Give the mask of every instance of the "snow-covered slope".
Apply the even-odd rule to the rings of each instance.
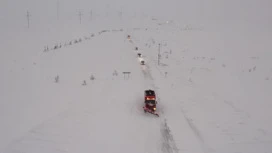
[[[0,153],[58,153],[62,152],[73,153],[77,152],[118,153],[122,152],[149,153],[175,153],[179,152],[198,153],[267,153],[272,151],[271,95],[272,87],[272,72],[271,61],[272,55],[270,43],[271,37],[270,20],[263,20],[268,10],[269,3],[260,4],[252,1],[240,8],[249,14],[240,13],[238,8],[234,6],[232,1],[224,1],[216,3],[195,1],[187,1],[186,5],[180,2],[170,3],[158,0],[157,6],[165,6],[165,14],[158,8],[151,11],[153,1],[143,3],[133,2],[134,7],[126,2],[121,7],[122,15],[117,4],[107,5],[107,2],[95,3],[97,7],[106,5],[106,10],[94,8],[92,17],[87,12],[91,3],[82,0],[77,3],[72,1],[60,2],[60,18],[56,21],[53,11],[46,13],[46,9],[54,3],[49,1],[31,4],[19,2],[15,5],[8,1],[1,2],[1,17],[0,40],[1,44],[0,59]],[[144,89],[154,89],[157,93],[159,118],[142,112]],[[19,13],[28,9],[31,13],[30,28],[21,23],[26,20]],[[80,10],[72,11],[76,6],[84,9],[81,25],[77,14]],[[226,15],[222,9],[232,8],[233,12]],[[253,9],[263,8],[257,15]],[[137,53],[142,53],[142,59],[138,58]],[[140,60],[144,60],[146,64],[141,66]],[[10,21],[10,17],[18,19]],[[129,75],[122,72],[130,72]],[[127,39],[128,34],[131,38]]]
[[[193,143],[193,147],[198,146],[204,152],[268,152],[271,150],[271,123],[270,119],[271,97],[270,93],[271,89],[270,74],[271,76],[271,52],[264,50],[256,50],[256,48],[269,48],[269,42],[261,38],[267,38],[268,33],[262,33],[251,30],[252,35],[261,35],[261,37],[243,37],[249,33],[248,29],[241,29],[237,29],[231,32],[223,28],[217,33],[215,28],[213,33],[210,28],[204,26],[201,28],[193,28],[178,31],[168,34],[172,31],[154,30],[142,32],[137,32],[134,36],[139,38],[138,43],[143,53],[146,57],[155,78],[155,83],[158,88],[163,113],[167,119],[176,141],[184,137],[184,140],[177,143],[178,148],[186,150],[185,152],[197,152],[192,150],[188,151],[188,145],[182,143],[191,140],[184,133],[192,133],[199,143]],[[160,63],[157,62],[158,53],[161,54]],[[223,31],[228,39],[224,38],[220,35]],[[168,30],[175,25],[169,25]],[[256,42],[251,45],[250,42]],[[184,130],[188,128],[192,130]]]

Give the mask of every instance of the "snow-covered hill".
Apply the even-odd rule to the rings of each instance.
[[[266,153],[272,152],[271,94],[272,88],[271,39],[270,20],[265,20],[269,2],[261,4],[250,0],[241,7],[243,13],[229,0],[216,3],[195,1],[165,3],[164,1],[158,1],[157,6],[164,6],[165,14],[158,7],[152,11],[152,0],[139,3],[133,2],[134,6],[126,2],[121,6],[104,2],[97,3],[80,0],[76,3],[72,1],[63,2],[59,0],[59,20],[55,20],[53,11],[46,13],[46,8],[57,11],[51,8],[52,1],[28,3],[6,1],[1,2],[1,17],[0,40],[1,44],[0,59],[0,153],[58,153],[62,152],[73,153],[77,152],[116,153],[128,152],[137,153]],[[144,89],[154,89],[158,96],[158,108],[159,118],[143,112]],[[26,8],[31,13],[30,28],[27,27],[25,14],[21,14]],[[92,15],[88,14],[90,4],[96,5]],[[77,16],[80,11],[83,13],[81,25]],[[145,61],[146,65],[141,65],[138,53],[142,54],[141,60]],[[229,15],[223,12],[228,8],[233,8]],[[263,8],[257,14],[252,10]],[[83,10],[71,11],[80,6]],[[106,7],[106,11],[97,7]],[[10,20],[11,17],[19,20]]]

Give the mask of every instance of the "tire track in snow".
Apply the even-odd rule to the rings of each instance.
[[[164,120],[161,119],[161,134],[162,138],[161,142],[161,146],[160,146],[162,153],[177,153],[179,152],[173,137],[171,133],[171,131],[167,123],[167,121],[165,117]],[[141,67],[143,75],[144,75],[145,80],[147,84],[154,89],[158,89],[158,88],[154,83],[154,78],[152,77],[151,70],[148,64],[146,64]],[[157,96],[158,102],[160,102],[160,99],[158,95]],[[129,42],[133,44],[133,41],[131,41]],[[162,115],[159,116],[162,117]],[[158,93],[157,91],[156,93]]]
[[[161,134],[162,138],[161,147],[161,151],[164,153],[178,153],[178,149],[171,133],[171,131],[167,123],[167,119],[165,117],[163,122],[162,120],[161,123]],[[142,69],[142,71],[146,80],[149,82],[150,82],[151,87],[155,88],[153,89],[158,89],[158,88],[153,82],[153,78],[151,74],[150,69],[148,65],[146,65],[147,69]],[[157,93],[157,98],[159,103],[160,103],[160,99]],[[160,116],[162,118],[163,110],[160,111],[162,112]]]
[[[163,138],[162,147],[161,149],[163,153],[178,153],[178,149],[172,135],[169,127],[167,123],[167,122],[166,118],[162,124],[161,129],[161,133]]]
[[[143,67],[142,65],[142,71],[145,78],[145,79],[150,81],[154,80],[151,74],[150,69],[148,65],[144,65]]]
[[[171,131],[167,123],[167,119],[165,117],[163,122],[162,120],[161,123],[161,134],[162,138],[161,147],[161,151],[164,153],[178,153],[178,149],[171,133]],[[151,85],[154,89],[158,89],[158,88],[153,82],[153,78],[151,74],[149,66],[147,65],[146,67],[149,69],[143,70],[143,73],[146,79],[148,79],[148,81],[152,81]],[[158,95],[158,94],[157,95],[157,100],[160,104],[160,99]],[[162,114],[161,112],[160,118],[161,116],[162,118],[163,110],[161,110]],[[157,92],[156,93],[159,93]]]
[[[198,138],[196,139],[200,141],[199,142],[202,148],[204,153],[208,153],[212,152],[212,149],[206,145],[208,144],[205,143],[205,141],[202,136],[201,133],[193,122],[193,120],[187,116],[187,115],[181,106],[181,111],[184,117],[190,128],[193,131],[194,135]]]

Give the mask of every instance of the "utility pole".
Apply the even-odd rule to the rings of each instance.
[[[119,13],[119,16],[122,21],[122,9]]]
[[[121,9],[118,13],[121,20],[122,20],[123,12],[123,7],[121,7]]]
[[[57,20],[59,20],[59,1],[57,1]]]
[[[92,22],[92,17],[93,13],[91,9],[90,14],[90,19]]]
[[[27,17],[28,27],[29,29],[29,25],[30,15],[29,11],[27,11],[27,16],[26,14]]]
[[[161,58],[160,52],[160,48],[161,44],[159,42],[158,55],[158,65],[160,65],[160,56]]]
[[[81,19],[82,15],[81,10],[78,15],[79,15],[80,25],[81,23]]]
[[[108,17],[108,12],[109,14],[108,10],[109,12],[109,4],[107,4],[106,7],[106,17]]]

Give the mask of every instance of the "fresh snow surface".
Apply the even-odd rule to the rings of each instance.
[[[53,11],[46,13],[46,9],[56,5],[56,1],[30,1],[26,3],[18,1],[0,1],[0,35],[0,149],[0,153],[272,153],[272,95],[272,71],[271,22],[268,17],[270,2],[245,1],[244,6],[238,7],[234,1],[213,2],[209,0],[206,4],[201,1],[187,1],[183,3],[176,1],[167,2],[159,0],[157,6],[166,7],[163,14],[159,8],[154,8],[154,12],[149,12],[154,2],[146,1],[139,3],[133,0],[134,8],[125,1],[120,7],[103,1],[96,8],[104,6],[106,10],[94,8],[92,18],[89,17],[87,5],[96,4],[85,1],[59,1],[60,10],[60,19],[56,20]],[[157,111],[160,117],[144,113],[144,92],[148,88],[156,91],[158,102]],[[79,11],[74,7],[82,7],[85,11],[80,25],[78,15]],[[31,13],[29,29],[26,20],[26,9]],[[145,65],[141,65],[141,60],[145,60]],[[183,14],[188,11],[193,14]],[[142,56],[138,57],[139,52]]]

